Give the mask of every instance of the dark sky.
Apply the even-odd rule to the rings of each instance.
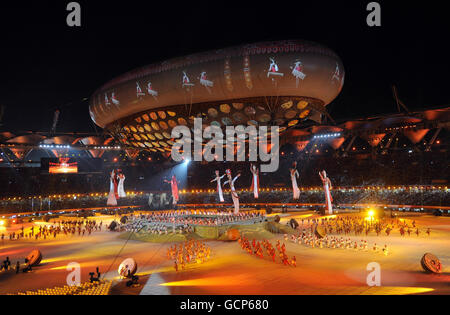
[[[88,113],[88,103],[81,101],[106,81],[131,69],[173,57],[201,51],[264,40],[297,39],[311,40],[328,46],[342,58],[347,73],[343,92],[329,107],[332,116],[338,119],[396,112],[396,106],[392,96],[391,85],[395,84],[404,103],[412,109],[432,108],[449,104],[450,67],[448,45],[450,24],[440,1],[378,1],[382,8],[382,27],[372,29],[366,25],[366,5],[371,1],[274,1],[270,3],[262,1],[209,1],[205,2],[185,1],[78,1],[82,8],[82,28],[69,28],[66,24],[66,6],[71,1],[0,1],[0,103],[6,107],[2,130],[50,130],[54,109],[61,108],[61,117],[57,131],[95,131]]]

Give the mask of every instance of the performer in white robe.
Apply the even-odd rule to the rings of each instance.
[[[126,194],[124,190],[124,182],[126,177],[125,176],[123,173],[120,173],[118,176],[119,180],[118,187],[118,194],[119,198],[125,198],[126,196]]]
[[[152,207],[153,205],[153,195],[154,197],[153,193],[150,193],[149,196],[148,203],[149,207]]]
[[[319,172],[319,175],[322,181],[324,189],[325,195],[326,208],[327,212],[329,215],[333,214],[332,203],[333,200],[331,195],[331,191],[332,187],[330,179],[328,178],[325,170],[321,171],[323,172]]]
[[[259,198],[259,171],[256,166],[257,165],[252,164],[250,168],[250,170],[252,174],[252,183],[251,190],[253,190],[255,200]]]
[[[117,191],[117,184],[116,173],[114,169],[111,173],[110,178],[110,190],[107,202],[108,207],[109,206],[117,206],[117,200],[118,196]]]
[[[294,168],[290,169],[290,174],[292,183],[293,191],[293,198],[294,200],[298,200],[300,195],[300,191],[298,187],[297,180],[297,179],[299,176],[299,174],[297,170],[297,162],[295,162],[293,163],[293,167]]]
[[[234,206],[234,212],[235,214],[239,213],[239,197],[235,189],[234,185],[235,181],[239,178],[241,174],[239,174],[233,179],[231,174],[231,170],[227,168],[226,172],[228,180],[225,183],[224,181],[224,185],[228,184],[230,185],[231,193],[232,198]]]
[[[159,207],[161,208],[165,208],[169,203],[169,201],[167,199],[167,194],[165,193],[161,193],[159,200]]]
[[[217,182],[217,190],[219,197],[220,202],[224,202],[223,191],[222,192],[221,180],[227,175],[225,174],[221,176],[220,177],[220,173],[217,169],[215,172],[216,177],[212,180],[211,179],[211,183],[213,182]]]

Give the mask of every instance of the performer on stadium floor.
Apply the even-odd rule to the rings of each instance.
[[[231,171],[230,169],[227,169],[226,172],[228,180],[225,183],[224,181],[224,185],[229,184],[230,186],[232,198],[234,206],[234,212],[235,214],[239,213],[239,197],[235,189],[234,185],[235,181],[239,178],[241,174],[238,174],[233,180],[232,176]]]
[[[298,187],[297,180],[297,179],[299,176],[299,174],[297,170],[297,162],[294,162],[293,164],[293,168],[290,169],[290,174],[292,183],[293,191],[293,198],[294,200],[298,200],[300,195],[300,191]]]
[[[118,185],[116,175],[116,171],[114,170],[113,169],[110,175],[110,190],[107,202],[108,207],[109,206],[117,206],[117,199],[119,198],[118,193]]]
[[[118,194],[119,198],[125,198],[126,196],[126,194],[124,190],[124,182],[126,177],[125,176],[121,171],[122,170],[117,170],[121,172],[118,175],[119,180],[118,187]]]
[[[319,172],[319,175],[322,181],[324,187],[325,195],[326,209],[328,214],[332,214],[333,213],[332,204],[333,199],[332,198],[330,190],[332,189],[332,187],[330,179],[328,178],[325,170],[321,171],[323,172]]]
[[[173,175],[171,180],[170,181],[166,180],[164,180],[164,182],[171,184],[171,188],[173,200],[173,205],[175,205],[178,203],[179,199],[178,187],[178,183],[175,175]]]
[[[252,190],[254,194],[254,198],[257,199],[259,198],[259,170],[258,170],[256,165],[252,164],[250,168],[250,170],[252,174],[252,181],[251,190]]]
[[[215,173],[216,177],[212,180],[211,179],[211,183],[216,181],[217,183],[217,190],[219,197],[220,202],[224,202],[223,191],[222,192],[221,180],[227,175],[225,174],[221,176],[219,170],[216,170]]]

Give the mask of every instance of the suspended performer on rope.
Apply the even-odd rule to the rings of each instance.
[[[163,181],[171,185],[171,189],[173,200],[173,205],[175,205],[177,204],[179,200],[178,183],[175,175],[173,175],[171,180],[170,181],[166,180]]]
[[[118,174],[118,181],[119,179],[118,186],[118,194],[119,198],[125,198],[126,196],[126,194],[124,188],[124,182],[126,177],[125,176],[121,171],[122,170],[117,170],[121,173]]]
[[[221,180],[227,175],[225,174],[221,176],[220,175],[219,169],[215,171],[215,176],[216,176],[212,181],[211,179],[211,183],[216,182],[217,182],[217,190],[219,197],[220,202],[224,202],[223,191],[222,192]]]
[[[252,179],[251,192],[252,190],[254,194],[254,198],[257,199],[259,198],[259,170],[256,165],[252,164],[250,168],[250,170],[252,174]]]
[[[332,187],[330,179],[328,178],[325,170],[321,171],[323,172],[319,172],[319,175],[322,181],[324,189],[325,194],[325,198],[326,208],[327,213],[331,215],[333,213],[332,204],[333,198],[332,200],[331,191]]]
[[[228,184],[230,185],[231,193],[232,198],[234,206],[234,212],[235,214],[239,213],[239,197],[235,189],[234,185],[235,181],[239,178],[241,174],[238,174],[233,180],[232,176],[231,171],[230,169],[227,169],[226,172],[228,180],[225,183],[224,181],[224,185]]]
[[[107,205],[110,206],[117,206],[117,199],[119,198],[118,191],[118,183],[116,175],[116,170],[112,170],[110,174],[110,191],[108,196]]]
[[[297,180],[298,177],[299,179],[299,174],[297,168],[297,162],[294,162],[293,164],[293,168],[290,169],[290,174],[293,190],[293,198],[294,200],[298,200],[300,195],[300,191],[298,187]]]

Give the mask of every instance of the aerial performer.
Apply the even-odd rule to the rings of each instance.
[[[297,180],[297,179],[299,176],[299,174],[297,168],[297,162],[295,162],[293,163],[293,167],[294,168],[290,169],[290,174],[292,183],[293,191],[293,198],[294,200],[298,200],[300,195],[300,191],[298,187]]]
[[[234,212],[235,214],[239,213],[239,197],[235,189],[234,185],[235,181],[239,178],[241,174],[239,174],[233,179],[232,177],[231,170],[227,168],[226,173],[228,179],[225,183],[224,181],[224,185],[228,184],[230,185],[231,193],[232,198],[234,206]]]
[[[148,204],[151,208],[152,207],[153,201],[153,196],[154,198],[153,193],[150,193],[149,195]]]
[[[225,174],[221,176],[219,170],[216,170],[215,173],[216,177],[212,180],[211,179],[211,183],[216,181],[217,183],[217,191],[219,195],[219,198],[220,202],[224,202],[223,192],[222,189],[221,184],[221,180],[227,175]]]
[[[251,190],[253,190],[255,200],[259,198],[259,170],[258,170],[256,165],[252,164],[250,168],[250,170],[252,174],[252,183]]]
[[[118,185],[116,176],[116,172],[117,171],[113,170],[112,171],[110,174],[110,190],[107,202],[108,207],[109,206],[117,206],[117,199],[119,198],[118,191]]]
[[[171,180],[170,181],[166,180],[164,180],[164,182],[169,183],[171,186],[172,195],[173,199],[173,205],[175,205],[178,203],[179,199],[178,187],[178,183],[175,175],[173,175]]]
[[[119,180],[118,187],[118,194],[119,198],[125,198],[126,196],[126,194],[124,190],[124,182],[126,177],[125,176],[121,171],[118,176]]]
[[[330,179],[328,178],[325,170],[321,171],[323,172],[319,172],[319,175],[322,181],[325,193],[326,209],[328,214],[332,214],[333,213],[332,204],[333,199],[332,198],[330,190],[332,189],[332,187]]]

